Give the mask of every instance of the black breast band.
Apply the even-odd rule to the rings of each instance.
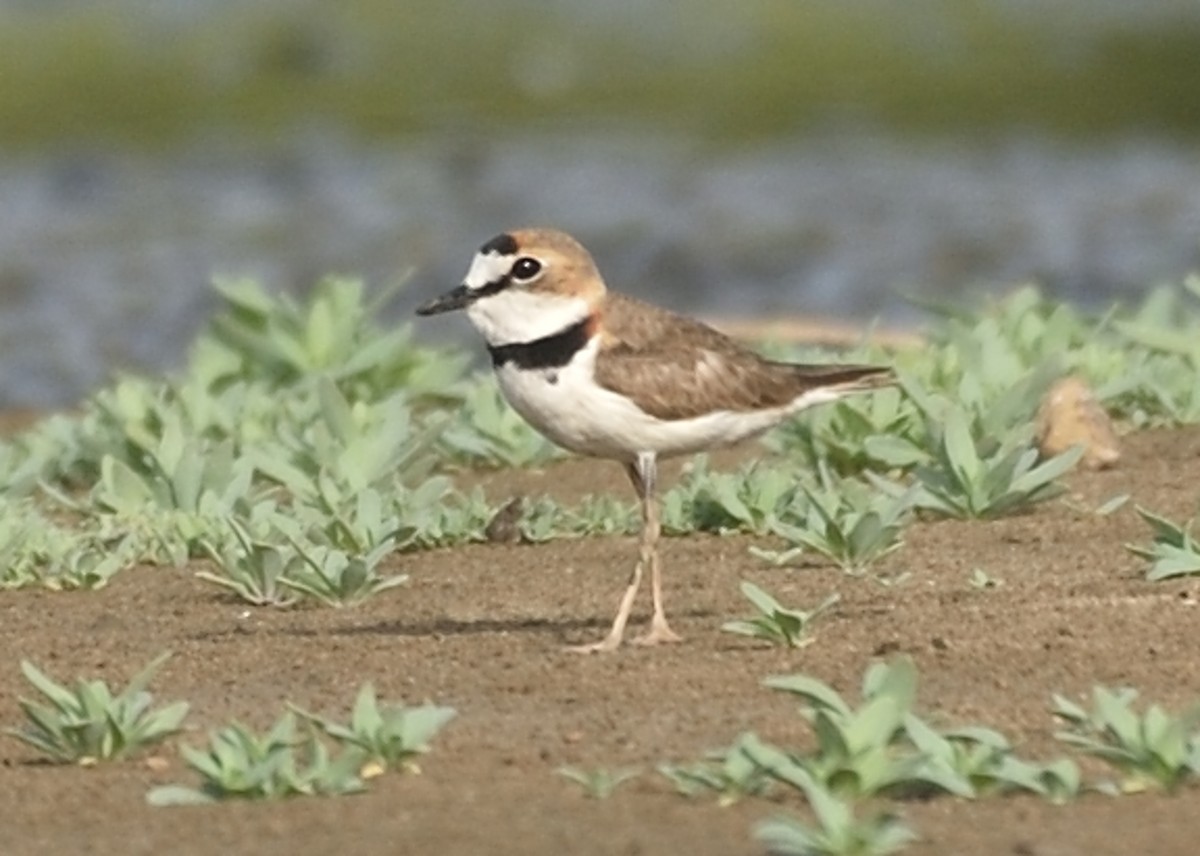
[[[510,363],[521,369],[549,369],[560,368],[568,364],[576,353],[587,345],[590,338],[589,329],[591,318],[587,317],[555,334],[528,342],[488,347],[495,369]]]

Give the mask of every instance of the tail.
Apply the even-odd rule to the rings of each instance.
[[[858,365],[820,365],[785,364],[793,379],[795,393],[790,410],[794,413],[813,405],[830,402],[851,394],[892,386],[898,381],[891,367]]]
[[[898,382],[892,368],[884,366],[850,365],[813,365],[787,364],[798,386],[803,391],[819,388],[837,389],[847,392],[864,391],[894,385]]]

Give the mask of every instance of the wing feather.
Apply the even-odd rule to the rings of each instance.
[[[800,365],[770,361],[703,323],[610,291],[605,302],[602,319],[604,336],[601,353],[596,362],[595,377],[599,385],[632,399],[644,412],[661,419],[686,419],[718,410],[751,411],[785,406],[804,393],[820,387],[850,391],[891,383],[891,371],[881,367],[849,365]]]

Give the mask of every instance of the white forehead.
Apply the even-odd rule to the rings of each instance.
[[[464,285],[470,290],[477,290],[498,281],[509,274],[514,259],[513,255],[491,251],[477,253],[474,258],[464,280]]]

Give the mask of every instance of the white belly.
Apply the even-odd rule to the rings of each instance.
[[[694,418],[673,421],[661,420],[644,412],[629,400],[596,384],[592,378],[596,341],[579,352],[567,366],[551,370],[520,370],[510,362],[496,370],[501,390],[512,407],[535,428],[555,443],[577,453],[632,462],[641,452],[655,452],[661,457],[686,454],[731,444],[766,431],[797,409],[794,405],[754,412],[719,411]]]

